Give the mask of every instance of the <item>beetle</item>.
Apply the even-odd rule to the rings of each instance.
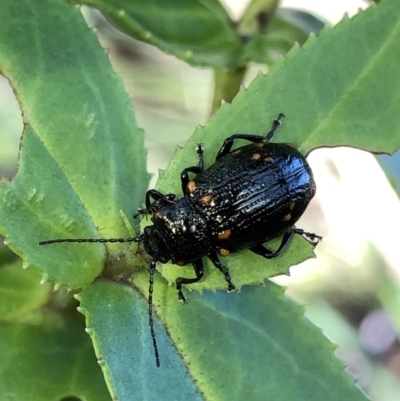
[[[184,197],[177,199],[175,194],[164,194],[154,189],[148,190],[145,199],[145,209],[139,209],[135,217],[142,215],[151,215],[152,225],[146,227],[140,236],[129,238],[94,239],[61,239],[42,241],[39,245],[45,245],[64,242],[142,242],[147,253],[150,257],[149,268],[149,322],[157,366],[160,366],[159,356],[152,319],[152,304],[154,277],[157,262],[165,263],[170,262],[182,266],[191,263],[196,277],[190,278],[179,277],[175,280],[179,300],[186,304],[186,299],[182,290],[182,286],[200,281],[204,277],[203,257],[208,257],[215,267],[222,272],[227,283],[228,293],[236,289],[228,269],[219,261],[219,256],[225,256],[246,249],[267,259],[278,257],[288,245],[295,234],[301,235],[315,246],[323,237],[295,227],[295,223],[302,215],[316,191],[316,187],[311,169],[304,156],[290,143],[270,143],[284,116],[281,112],[273,122],[271,129],[266,136],[243,134],[235,134],[225,140],[216,157],[215,163],[206,169],[203,156],[204,150],[201,144],[197,145],[198,164],[184,169],[181,174],[181,186]],[[263,244],[282,235],[282,240],[277,250],[272,251]],[[250,144],[231,150],[237,139],[248,140]],[[190,180],[189,173],[196,175]]]

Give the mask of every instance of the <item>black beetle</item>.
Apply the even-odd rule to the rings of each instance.
[[[227,282],[229,292],[235,290],[228,269],[221,264],[217,254],[224,256],[247,248],[251,251],[268,259],[279,256],[289,243],[294,234],[300,234],[315,246],[321,240],[320,236],[295,227],[296,221],[301,217],[315,193],[316,187],[311,170],[304,156],[289,143],[269,143],[284,116],[280,113],[267,136],[236,134],[226,139],[218,153],[214,164],[207,169],[204,168],[203,149],[199,144],[197,150],[199,161],[197,166],[185,168],[181,174],[181,183],[184,197],[177,200],[175,194],[163,194],[153,189],[146,192],[145,209],[140,209],[136,216],[140,215],[151,214],[152,225],[146,227],[143,234],[132,238],[94,239],[59,239],[39,242],[43,245],[65,242],[142,242],[146,251],[150,256],[149,319],[157,366],[160,366],[159,357],[152,320],[152,300],[154,276],[157,261],[166,264],[169,260],[180,266],[192,263],[196,277],[190,278],[177,277],[176,284],[179,300],[187,302],[182,290],[182,285],[198,282],[204,275],[202,258],[207,256],[211,261],[224,275]],[[264,243],[283,234],[281,243],[277,250],[273,251],[265,247]],[[235,139],[247,140],[253,143],[231,151]],[[189,173],[197,174],[191,181]]]

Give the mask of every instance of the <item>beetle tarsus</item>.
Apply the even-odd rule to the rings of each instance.
[[[186,304],[188,303],[186,298],[183,294],[182,290],[180,288],[178,291],[178,300],[182,302],[182,304]]]
[[[236,291],[236,287],[235,286],[232,282],[228,282],[228,288],[227,292],[230,293]]]
[[[285,117],[286,116],[282,113],[279,113],[278,117],[274,120],[272,125],[271,129],[266,136],[266,140],[268,141],[271,140],[274,135],[276,130],[281,124],[281,119]]]
[[[296,228],[294,229],[294,233],[299,234],[311,244],[315,247],[318,243],[322,241],[323,237],[314,233],[306,232],[302,229]]]

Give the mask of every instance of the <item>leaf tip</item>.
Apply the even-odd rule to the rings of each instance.
[[[148,40],[152,38],[152,36],[151,32],[147,31],[143,33],[143,35],[144,39]]]
[[[185,60],[189,60],[193,58],[193,52],[190,50],[185,51],[182,55],[182,59]]]
[[[345,19],[349,20],[350,18],[348,12],[345,12],[343,15],[342,20],[347,20]]]
[[[285,59],[285,55],[281,53],[277,55],[277,62],[281,62],[282,61]],[[296,44],[295,42],[291,50],[294,50],[292,49],[296,48]]]
[[[40,279],[40,284],[42,284],[42,285],[47,283],[49,279],[48,275],[47,274],[43,274],[41,281]]]
[[[164,169],[158,169],[158,173],[159,177],[158,178],[160,179],[164,177],[166,173],[166,170]]]

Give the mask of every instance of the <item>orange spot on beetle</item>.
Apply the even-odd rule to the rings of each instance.
[[[188,194],[192,194],[195,191],[196,187],[196,182],[194,181],[190,181],[187,185],[186,189]]]
[[[212,195],[206,195],[202,197],[201,197],[198,202],[201,205],[206,205],[210,203],[212,199]]]
[[[293,144],[291,143],[286,143],[284,144],[290,147],[295,148],[297,147]]]
[[[222,256],[228,256],[230,253],[230,251],[226,249],[220,248],[219,250],[219,254]]]
[[[286,214],[283,219],[283,221],[287,222],[288,221],[292,218],[291,214],[289,213],[290,214]]]
[[[219,240],[221,240],[229,238],[231,234],[231,230],[224,230],[219,233],[218,234],[217,236]]]
[[[240,153],[241,151],[240,147],[239,149],[236,150],[232,152],[232,153],[236,155]]]
[[[291,202],[290,205],[290,210],[293,210],[296,204],[294,203],[296,202]]]
[[[253,160],[257,160],[262,156],[258,153],[256,153],[252,155],[251,159]]]
[[[269,156],[270,157],[265,157],[263,160],[266,162],[272,162],[273,160],[273,158]]]

